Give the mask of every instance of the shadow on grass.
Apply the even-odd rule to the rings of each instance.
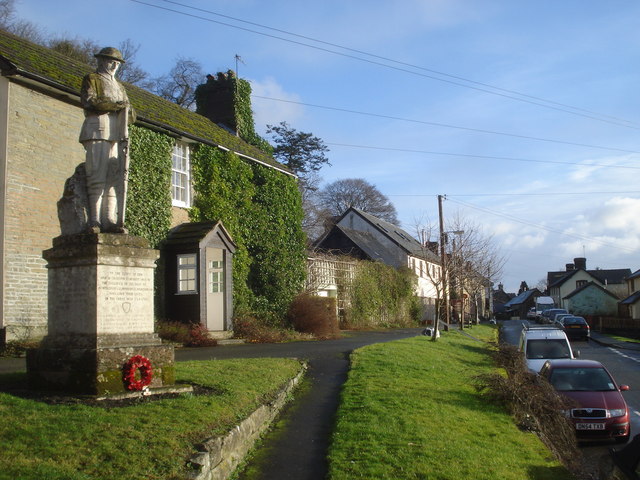
[[[559,466],[546,467],[538,466],[533,466],[528,468],[528,474],[527,478],[533,480],[570,480],[574,479],[574,478],[565,467]]]
[[[27,374],[23,372],[0,374],[0,392],[14,397],[51,405],[83,405],[104,408],[110,408],[127,407],[162,400],[181,397],[185,395],[195,396],[204,395],[223,395],[227,391],[219,389],[193,384],[193,392],[187,393],[168,393],[123,399],[112,399],[98,400],[92,396],[78,396],[70,395],[63,392],[31,390],[28,385]]]

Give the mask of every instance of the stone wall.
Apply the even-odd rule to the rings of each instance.
[[[41,334],[46,332],[47,302],[47,273],[41,251],[51,247],[52,239],[60,234],[56,203],[62,194],[66,179],[72,175],[76,166],[84,161],[84,149],[77,139],[84,116],[80,107],[10,81],[7,114],[7,144],[4,241],[3,317],[0,321],[0,328],[6,327],[7,340],[18,338],[28,330]]]
[[[289,398],[291,393],[303,377],[307,368],[307,364],[303,364],[300,373],[289,382],[280,392],[273,402],[261,406],[225,436],[211,438],[200,445],[200,452],[191,458],[190,463],[195,469],[189,478],[193,480],[224,480],[229,478],[251,449],[260,436],[267,430]]]
[[[6,115],[0,111],[0,128],[6,128],[6,145],[0,145],[6,152],[4,206],[4,248],[2,261],[3,279],[1,298],[0,332],[5,329],[6,340],[25,340],[29,337],[38,338],[46,335],[47,315],[47,270],[41,253],[52,246],[52,239],[61,234],[56,204],[63,194],[65,182],[85,159],[84,149],[77,139],[85,116],[76,101],[35,90],[1,77],[0,87],[8,98]],[[186,209],[174,207],[172,226],[189,221]]]

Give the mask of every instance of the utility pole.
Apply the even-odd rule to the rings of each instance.
[[[444,306],[445,330],[448,330],[450,322],[449,289],[447,261],[445,249],[446,239],[444,230],[443,211],[442,204],[443,196],[438,194],[439,229],[440,231],[440,249],[442,268],[442,287]],[[438,327],[439,316],[436,314],[434,333],[432,339],[435,340]]]

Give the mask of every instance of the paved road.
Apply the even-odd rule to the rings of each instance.
[[[244,472],[239,476],[239,480],[322,480],[326,478],[328,467],[326,457],[335,414],[338,406],[341,387],[347,376],[350,352],[365,345],[421,335],[422,328],[378,332],[359,332],[347,333],[345,337],[337,340],[317,342],[297,342],[281,344],[253,344],[222,346],[212,348],[182,349],[176,351],[176,361],[233,358],[292,357],[309,360],[309,388],[303,389],[285,410],[276,428],[267,435],[255,459],[250,462]]]
[[[623,342],[615,342],[612,338],[592,331],[592,340],[588,342],[572,342],[572,349],[580,351],[580,358],[600,361],[609,369],[616,380],[620,384],[627,384],[631,387],[630,391],[622,392],[631,412],[631,437],[637,435],[640,431],[640,346]],[[600,458],[608,455],[611,448],[619,449],[623,447],[612,442],[581,442],[580,447],[588,463],[595,471]],[[529,323],[525,320],[511,320],[503,322],[503,341],[517,346],[522,326]]]

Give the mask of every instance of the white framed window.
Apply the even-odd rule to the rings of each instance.
[[[177,255],[177,294],[193,294],[197,293],[197,257],[195,253],[193,254],[183,254]]]
[[[222,261],[209,261],[208,266],[208,293],[217,293],[224,292],[224,266]]]
[[[188,144],[181,142],[176,142],[172,154],[172,181],[171,186],[172,202],[173,206],[186,207],[191,207],[191,185],[189,148]]]

